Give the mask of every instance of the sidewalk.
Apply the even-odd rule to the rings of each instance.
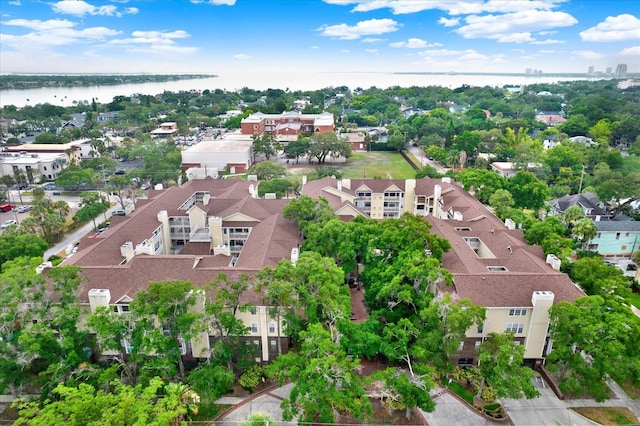
[[[298,420],[294,419],[291,422],[287,422],[282,419],[282,411],[280,407],[282,400],[288,396],[294,384],[289,383],[281,387],[274,387],[248,397],[244,399],[240,398],[224,397],[218,400],[217,403],[224,404],[234,404],[236,405],[224,413],[215,420],[215,424],[219,426],[222,425],[236,426],[240,423],[249,419],[250,415],[261,413],[270,415],[277,425],[296,425]]]

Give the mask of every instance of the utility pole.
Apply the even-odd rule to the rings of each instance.
[[[585,167],[584,165],[582,166],[581,177],[579,187],[578,195],[579,194],[580,194],[582,189],[584,173],[585,173]]]

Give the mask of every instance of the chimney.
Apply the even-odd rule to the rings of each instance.
[[[296,263],[299,258],[299,249],[294,247],[291,251],[291,263],[295,266]]]
[[[95,311],[97,307],[102,306],[108,306],[111,297],[109,289],[92,289],[88,291],[88,295],[91,312]]]
[[[122,256],[126,258],[126,262],[129,262],[134,256],[134,250],[132,241],[128,241],[121,245],[120,250]]]
[[[338,191],[342,191],[342,183],[339,179],[337,182],[337,189]]]
[[[561,261],[558,257],[553,254],[548,254],[546,258],[546,263],[548,263],[554,270],[559,271],[561,266]]]
[[[349,179],[341,179],[342,185],[343,187],[347,189],[351,189],[351,180]]]

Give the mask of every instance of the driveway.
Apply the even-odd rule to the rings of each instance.
[[[420,147],[415,147],[411,144],[407,144],[406,148],[414,157],[420,161],[422,166],[429,165],[433,167],[441,174],[445,174],[448,170],[441,165],[441,164],[428,158],[424,152]]]

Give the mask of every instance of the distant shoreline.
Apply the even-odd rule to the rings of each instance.
[[[175,81],[213,78],[217,77],[216,75],[204,74],[4,74],[0,76],[0,90],[25,90],[43,88],[65,88],[80,87],[103,86],[112,86],[128,84],[155,83],[161,83]]]

